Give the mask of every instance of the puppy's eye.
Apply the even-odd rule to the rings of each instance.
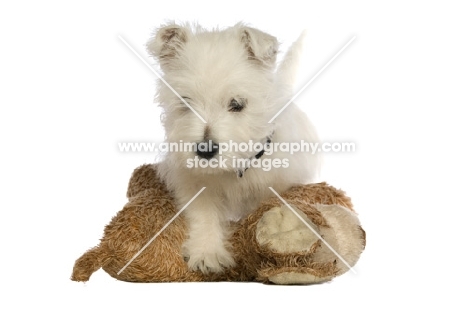
[[[228,111],[231,112],[238,112],[242,111],[245,106],[246,99],[236,99],[232,98],[229,104]]]
[[[184,96],[180,97],[188,103],[191,99],[191,98]],[[183,103],[185,102],[181,101],[182,104],[185,104]]]
[[[191,98],[183,96],[182,95],[182,100],[179,99],[178,101],[179,105],[178,107],[184,111],[189,109],[189,106],[188,108],[187,104],[191,104]]]

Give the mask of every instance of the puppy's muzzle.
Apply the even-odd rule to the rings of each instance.
[[[213,158],[216,154],[218,154],[219,149],[219,145],[211,140],[207,141],[204,141],[197,144],[197,147],[196,154],[202,158],[209,159]]]

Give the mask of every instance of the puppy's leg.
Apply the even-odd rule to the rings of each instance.
[[[183,246],[183,255],[188,258],[188,265],[191,270],[199,270],[204,273],[213,272],[221,272],[224,267],[231,267],[235,265],[234,259],[227,248],[227,240],[229,236],[229,231],[228,224],[223,218],[221,209],[208,193],[202,192],[187,208],[184,212],[188,225],[189,236]]]

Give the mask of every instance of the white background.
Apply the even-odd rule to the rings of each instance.
[[[256,307],[281,309],[294,307],[334,309],[342,308],[359,309],[421,308],[426,305],[455,309],[466,308],[466,219],[467,131],[466,118],[468,70],[467,10],[459,1],[393,1],[383,4],[374,1],[310,3],[295,1],[257,3],[237,0],[229,3],[200,1],[106,1],[81,1],[74,3],[42,1],[0,5],[0,113],[1,251],[0,260],[2,291],[1,308],[46,307],[52,309],[99,308],[108,309],[187,308],[191,307],[220,308]],[[159,123],[159,110],[153,102],[155,77],[117,38],[122,35],[141,52],[152,30],[168,19],[198,21],[205,26],[229,26],[241,20],[279,37],[283,52],[304,28],[310,30],[298,87],[303,85],[355,34],[356,39],[296,101],[311,117],[323,139],[355,142],[358,150],[351,154],[326,155],[321,179],[345,190],[352,197],[368,237],[368,245],[356,267],[357,274],[346,274],[327,284],[297,287],[234,283],[133,284],[116,281],[101,270],[95,273],[87,284],[69,281],[74,261],[86,250],[99,242],[104,226],[124,204],[128,179],[134,167],[154,161],[154,154],[124,154],[118,152],[117,142],[131,140],[142,141],[161,140],[163,136]]]

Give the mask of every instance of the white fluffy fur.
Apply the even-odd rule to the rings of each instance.
[[[268,122],[292,96],[292,79],[296,69],[301,40],[292,46],[278,67],[276,63],[277,40],[272,36],[241,24],[222,30],[207,31],[198,26],[168,24],[158,29],[148,44],[148,50],[159,62],[164,73],[164,78],[182,97],[188,97],[187,102],[207,121],[206,125],[191,111],[164,84],[160,83],[157,98],[164,112],[162,121],[166,131],[166,142],[202,142],[208,131],[208,138],[218,143],[232,141],[236,142],[261,141],[274,130],[272,142],[291,142],[303,140],[313,142],[318,142],[314,129],[309,122],[307,116],[292,104],[270,124]],[[296,184],[303,184],[312,180],[318,168],[317,158],[309,153],[298,153],[291,155],[283,152],[260,158],[284,158],[289,160],[289,167],[265,171],[260,168],[249,168],[242,177],[238,177],[234,167],[223,168],[186,168],[187,159],[195,157],[193,152],[174,152],[166,154],[159,167],[160,175],[174,195],[181,208],[203,187],[207,187],[191,204],[184,213],[189,225],[189,234],[183,249],[191,269],[206,272],[218,272],[235,264],[229,250],[229,222],[240,219],[254,210],[261,200],[273,195],[269,187],[281,192]],[[247,98],[248,103],[242,112],[228,112],[228,105],[231,99],[236,97]],[[256,153],[229,152],[221,154],[223,157],[250,158]]]

